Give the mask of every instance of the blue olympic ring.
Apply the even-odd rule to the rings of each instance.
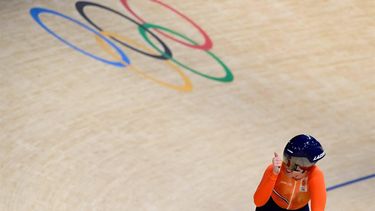
[[[30,13],[34,20],[43,28],[49,33],[65,44],[74,49],[88,56],[104,63],[112,65],[118,67],[123,67],[128,66],[123,63],[125,62],[126,64],[130,64],[130,60],[129,59],[122,50],[107,38],[104,36],[99,32],[75,19],[65,15],[53,10],[51,10],[44,8],[35,7],[30,10]],[[40,16],[41,13],[48,13],[50,14],[59,16],[75,23],[98,36],[106,42],[112,47],[113,47],[120,56],[122,60],[123,61],[110,61],[100,57],[94,55],[74,45],[67,41],[50,29],[41,21]]]

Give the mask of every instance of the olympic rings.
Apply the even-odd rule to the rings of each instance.
[[[166,37],[171,39],[176,42],[180,43],[189,47],[204,50],[208,50],[212,48],[213,44],[212,40],[210,38],[207,34],[202,28],[189,18],[180,12],[168,5],[164,3],[159,0],[150,0],[152,1],[159,4],[177,14],[183,18],[196,28],[201,34],[204,38],[205,40],[203,44],[199,45],[196,43],[193,44],[181,41],[169,35],[159,31],[158,32]],[[140,21],[143,23],[146,23],[146,21],[138,16],[130,7],[128,3],[128,0],[121,0],[121,2],[126,9],[135,17]]]
[[[214,54],[208,50],[214,45],[211,40],[205,32],[195,23],[190,19],[178,11],[158,0],[150,0],[159,4],[177,14],[186,20],[196,28],[202,34],[205,39],[204,43],[200,45],[188,37],[171,29],[154,24],[146,23],[129,8],[128,0],[120,0],[127,10],[139,20],[143,23],[140,23],[121,13],[108,7],[96,3],[84,1],[80,1],[76,2],[76,10],[93,28],[73,18],[53,10],[39,7],[31,8],[29,13],[32,17],[43,29],[63,43],[75,50],[98,61],[118,67],[126,67],[139,74],[143,77],[165,87],[176,90],[186,92],[192,90],[192,85],[190,80],[177,66],[177,65],[205,78],[221,82],[229,82],[233,81],[233,74],[223,61]],[[108,60],[86,51],[69,42],[53,31],[44,24],[40,17],[41,13],[48,13],[65,19],[74,23],[95,34],[95,38],[97,43],[102,50],[109,54],[115,61]],[[217,62],[218,62],[225,72],[225,76],[221,77],[217,77],[205,74],[191,68],[175,59],[169,47],[149,29],[154,29],[161,34],[179,43],[191,48],[203,50]],[[138,31],[142,37],[153,49],[141,45],[126,37],[112,32],[105,31],[95,23],[87,15],[84,10],[86,6],[91,6],[100,8],[120,16],[130,21],[138,26]],[[141,70],[131,62],[127,55],[114,43],[111,40],[115,41],[128,48],[144,55],[157,59],[164,60],[170,67],[176,71],[183,81],[183,85],[177,85],[165,82],[150,75]],[[163,50],[159,49],[150,39],[148,33],[161,44]],[[154,48],[162,55],[151,54]]]
[[[83,1],[77,1],[75,5],[77,10],[82,17],[89,23],[99,31],[103,31],[103,29],[96,24],[88,17],[84,11],[85,6],[94,6],[111,12],[121,16],[122,17],[141,27],[141,24],[132,19],[125,15],[115,10],[105,6],[96,3]],[[164,61],[167,57],[162,56],[158,55],[154,55],[140,50],[133,47],[112,37],[108,37],[123,45],[135,51],[145,55],[148,56],[159,59],[164,59]],[[147,32],[151,34],[163,47],[164,51],[163,55],[167,55],[169,57],[167,58],[172,57],[172,54],[170,50],[162,40],[153,33],[151,31],[147,30]]]
[[[184,92],[191,91],[192,89],[192,85],[190,79],[174,64],[169,60],[165,60],[172,68],[176,70],[176,71],[183,80],[184,84],[181,86],[173,85],[175,84],[170,84],[155,78],[141,71],[138,67],[133,64],[126,67],[128,68],[139,74],[145,78],[155,82],[165,87],[180,91],[186,91]],[[145,47],[142,47],[137,43],[129,39],[115,33],[103,31],[101,31],[101,34],[107,37],[111,37],[124,42],[130,43],[134,46],[138,47],[139,48],[143,48],[145,52],[146,51],[149,50]],[[98,39],[97,35],[96,39],[98,43],[103,50],[107,52],[111,55],[116,59],[120,59],[108,46],[102,39]]]
[[[233,81],[233,76],[231,72],[227,66],[214,54],[209,51],[206,51],[209,55],[215,59],[223,68],[226,74],[224,77],[215,77],[201,73],[183,64],[172,57],[170,59],[176,63],[177,64],[189,70],[194,73],[204,77],[210,79],[223,82],[229,82]],[[196,44],[196,42],[185,36],[179,33],[167,28],[153,24],[145,23],[143,26],[145,27],[139,27],[139,31],[140,33],[149,44],[158,51],[162,53],[162,51],[153,44],[150,40],[146,34],[144,29],[155,28],[171,33],[184,39],[188,41],[193,44]]]
[[[117,62],[109,61],[105,59],[101,58],[79,48],[70,43],[58,35],[46,26],[41,20],[39,15],[42,13],[48,13],[59,16],[75,23],[91,32],[92,32],[98,36],[106,42],[117,51],[121,57],[121,60],[130,65],[130,61],[126,55],[114,44],[108,39],[102,35],[98,32],[86,25],[70,17],[55,11],[43,8],[39,8],[37,7],[32,9],[31,8],[30,13],[34,20],[43,28],[59,40],[67,45],[72,48],[90,57],[105,63],[119,67],[125,67],[124,63],[122,62]]]

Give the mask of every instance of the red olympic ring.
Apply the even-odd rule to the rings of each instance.
[[[194,26],[201,34],[204,38],[204,43],[200,45],[196,45],[186,42],[180,41],[182,40],[177,39],[172,36],[165,33],[161,31],[157,30],[156,31],[166,37],[186,46],[197,49],[205,50],[209,50],[212,48],[213,44],[212,40],[210,38],[207,33],[192,20],[188,17],[170,6],[164,3],[159,0],[149,0],[158,3],[164,7],[170,10],[184,19]],[[120,0],[124,7],[136,18],[143,23],[146,23],[146,21],[137,15],[130,7],[128,3],[128,0]]]

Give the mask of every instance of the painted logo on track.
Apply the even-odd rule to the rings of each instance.
[[[30,9],[30,15],[43,29],[56,38],[73,49],[81,53],[98,61],[117,67],[124,68],[128,68],[148,79],[162,86],[175,90],[187,92],[192,90],[192,84],[190,80],[181,69],[188,70],[200,76],[217,82],[226,83],[233,81],[233,75],[231,71],[223,61],[209,50],[213,47],[213,42],[204,30],[191,19],[177,10],[159,0],[149,0],[165,8],[181,17],[200,32],[204,39],[203,45],[198,43],[183,34],[168,28],[148,22],[135,13],[130,6],[128,0],[120,0],[126,11],[134,17],[132,18],[118,11],[106,6],[94,2],[80,1],[76,2],[75,6],[77,11],[86,22],[86,24],[76,19],[51,9],[40,7],[35,7]],[[78,47],[50,29],[40,18],[40,14],[47,14],[56,16],[72,22],[94,34],[98,45],[114,59],[110,60],[98,56]],[[217,77],[203,73],[188,66],[173,57],[172,51],[158,35],[160,35],[184,46],[188,48],[192,48],[206,52],[209,56],[217,62],[225,73],[224,77]],[[150,45],[149,47],[139,44],[123,35],[107,31],[94,22],[85,12],[85,7],[95,7],[117,15],[136,25],[139,33],[146,42]],[[138,53],[145,56],[151,57],[155,59],[164,61],[172,68],[176,71],[183,81],[183,85],[177,85],[166,82],[151,76],[135,66],[124,52],[118,45],[125,47]],[[162,46],[162,50],[150,40],[150,35]],[[152,50],[156,50],[159,54],[153,54]]]

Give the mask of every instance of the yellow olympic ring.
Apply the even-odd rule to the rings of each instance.
[[[150,80],[155,82],[165,87],[176,90],[181,91],[187,92],[192,91],[192,84],[190,79],[180,70],[178,66],[173,63],[169,60],[162,60],[164,61],[177,72],[182,79],[184,83],[182,86],[171,84],[160,80],[149,75],[142,71],[141,70],[141,69],[136,66],[132,64],[128,64],[124,61],[122,61],[121,57],[117,54],[111,48],[108,43],[107,43],[97,35],[95,37],[96,41],[103,50],[111,55],[113,58],[123,62],[126,67],[130,70],[139,74],[143,77]],[[124,42],[130,43],[130,44],[139,48],[141,48],[146,51],[152,51],[152,49],[139,44],[132,40],[121,35],[111,32],[104,31],[100,31],[101,34],[107,38],[120,40]]]

